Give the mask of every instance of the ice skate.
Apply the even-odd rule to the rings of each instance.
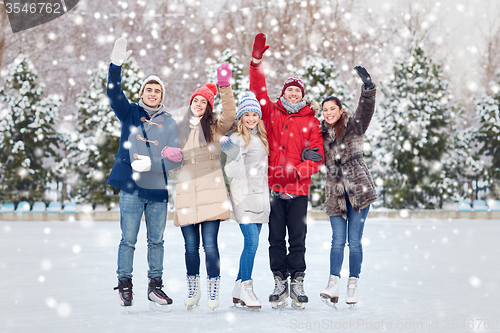
[[[132,279],[130,278],[124,277],[119,279],[117,287],[114,287],[114,290],[119,290],[120,304],[121,306],[125,307],[125,308],[128,313],[128,309],[133,305],[133,295],[132,286],[133,288]]]
[[[188,275],[186,281],[187,279],[188,289],[188,295],[184,302],[185,306],[186,304],[187,309],[191,309],[193,307],[198,305],[200,298],[201,294],[200,293],[200,277],[198,274],[193,276]]]
[[[358,278],[354,277],[350,277],[348,281],[347,289],[346,302],[350,307],[351,309],[357,302],[357,286]]]
[[[241,280],[242,279],[239,279],[235,281],[235,285],[233,290],[232,292],[232,296],[233,306],[236,307],[239,305],[240,298]]]
[[[208,295],[207,305],[212,311],[219,306],[219,297],[220,281],[220,277],[207,277],[207,297]]]
[[[284,307],[288,305],[287,299],[289,295],[288,288],[288,283],[287,278],[284,277],[281,272],[274,272],[275,286],[273,293],[269,297],[269,301],[271,304],[272,308],[276,309]]]
[[[326,304],[331,307],[336,309],[336,304],[338,303],[339,293],[339,277],[334,275],[330,275],[327,287],[321,291],[320,296],[321,300]]]
[[[153,310],[167,312],[171,310],[171,305],[174,301],[162,290],[163,284],[161,277],[157,277],[149,280],[148,295],[148,299],[150,302],[149,307]]]
[[[308,297],[306,296],[304,291],[303,282],[305,274],[304,272],[297,272],[291,280],[290,287],[290,295],[292,299],[292,306],[298,309],[304,309],[308,301]]]
[[[253,290],[253,280],[251,279],[240,283],[242,284],[241,285],[240,294],[240,299],[239,301],[241,305],[250,309],[260,309],[261,307],[261,303],[260,301],[255,294]]]

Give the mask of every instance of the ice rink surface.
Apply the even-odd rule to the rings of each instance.
[[[0,287],[2,298],[0,305],[0,332],[214,332],[383,332],[500,332],[500,220],[420,220],[371,218],[367,220],[364,235],[364,260],[359,282],[358,304],[350,310],[345,302],[348,260],[347,249],[342,273],[340,298],[337,311],[323,304],[318,295],[328,281],[331,229],[328,221],[308,221],[305,290],[310,300],[305,310],[290,308],[273,310],[267,300],[274,286],[267,253],[267,226],[263,227],[253,275],[255,292],[264,305],[259,312],[232,307],[231,295],[243,241],[239,228],[233,220],[222,222],[219,237],[221,260],[221,304],[213,313],[206,306],[206,273],[202,263],[202,295],[200,306],[188,311],[183,304],[186,292],[183,239],[180,230],[169,221],[165,235],[164,281],[166,293],[175,300],[170,313],[150,311],[146,295],[147,279],[145,224],[141,227],[134,265],[134,305],[127,314],[118,304],[116,272],[117,249],[120,238],[119,223],[82,221],[66,222],[0,222]]]

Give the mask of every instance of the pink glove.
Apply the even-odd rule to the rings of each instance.
[[[219,86],[220,87],[226,87],[230,86],[230,80],[232,76],[232,71],[230,68],[228,63],[223,63],[220,68],[217,69],[217,78]]]
[[[263,54],[264,54],[269,47],[269,46],[264,45],[266,44],[266,35],[262,33],[260,33],[255,36],[254,45],[253,43],[252,57],[258,60],[262,59]]]
[[[161,154],[163,157],[168,159],[174,162],[180,162],[183,158],[183,156],[181,152],[181,149],[179,148],[169,147],[167,146],[162,149]]]

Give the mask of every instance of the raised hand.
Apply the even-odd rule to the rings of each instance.
[[[141,155],[137,155],[137,160],[134,160],[131,164],[133,170],[139,172],[146,172],[150,170],[151,168],[151,160],[149,156]]]
[[[230,82],[232,75],[232,71],[230,68],[229,63],[223,63],[220,68],[217,69],[217,78],[219,86],[220,87],[226,87],[230,86]]]
[[[263,56],[263,55],[269,47],[266,43],[266,35],[262,33],[260,33],[255,36],[254,44],[253,45],[252,56],[254,59],[261,60]]]
[[[180,162],[183,158],[183,156],[180,148],[170,147],[167,146],[162,149],[161,154],[163,157],[168,159],[174,162]]]
[[[132,52],[132,50],[127,51],[126,48],[127,44],[127,40],[123,37],[120,37],[115,41],[113,50],[111,56],[111,63],[112,63],[117,66],[121,66],[128,58]]]
[[[375,86],[376,85],[372,82],[370,74],[369,74],[365,68],[360,66],[357,66],[353,68],[357,73],[359,77],[360,77],[364,84],[365,89],[368,90],[373,89]]]
[[[309,160],[318,162],[323,160],[323,156],[316,152],[320,149],[319,148],[315,148],[311,149],[309,147],[305,147],[307,148],[304,148],[301,154],[301,157],[302,161]]]
[[[227,161],[229,162],[234,160],[238,162],[241,156],[241,150],[238,139],[236,143],[232,141],[229,137],[225,136],[223,136],[219,141],[221,146],[221,150],[227,155]]]

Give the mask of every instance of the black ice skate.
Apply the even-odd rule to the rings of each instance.
[[[277,309],[283,307],[288,306],[287,299],[289,295],[288,288],[288,283],[287,278],[285,278],[281,272],[274,272],[275,288],[273,292],[269,297],[269,301],[271,304],[272,308]]]
[[[290,295],[292,299],[292,306],[299,309],[304,309],[307,302],[308,302],[308,298],[305,294],[303,286],[303,281],[305,274],[304,272],[296,272],[291,280],[290,287],[290,291],[291,289]]]
[[[148,295],[148,299],[150,302],[150,308],[153,310],[157,310],[167,312],[171,310],[171,305],[173,301],[162,289],[163,285],[161,277],[156,277],[149,280]]]
[[[118,280],[118,286],[113,288],[115,289],[113,290],[119,290],[120,302],[121,306],[128,307],[132,306],[133,304],[133,295],[132,286],[133,288],[132,280],[131,278],[123,277]]]

